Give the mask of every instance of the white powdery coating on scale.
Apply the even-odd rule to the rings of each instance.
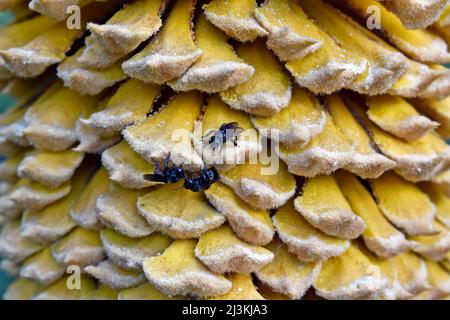
[[[342,168],[349,163],[354,155],[354,152],[335,152],[326,150],[321,147],[312,147],[305,152],[294,154],[285,154],[279,150],[278,153],[279,157],[288,164],[288,171],[296,175],[308,177],[314,177],[318,175],[328,175],[337,170]]]
[[[1,196],[0,199],[0,215],[6,218],[12,219],[17,218],[19,217],[22,212],[22,207],[17,203],[11,199],[10,194],[11,193],[7,193],[7,194]]]
[[[288,245],[288,250],[295,255],[302,261],[308,262],[323,261],[328,259],[332,257],[339,256],[345,253],[350,246],[350,242],[346,240],[344,244],[331,244],[321,241],[319,237],[315,236],[311,236],[307,238],[302,239],[279,232],[278,233],[281,240]],[[276,229],[279,230],[279,226],[277,221],[275,217],[273,219],[273,223]]]
[[[318,50],[323,46],[323,42],[316,39],[301,35],[298,34],[291,30],[290,26],[277,27],[272,25],[272,24],[259,10],[255,10],[254,15],[256,19],[264,28],[269,34],[267,42],[267,46],[275,52],[281,60],[285,61],[297,59],[300,59]]]
[[[129,127],[122,132],[122,134],[125,140],[135,152],[139,154],[143,157],[148,161],[151,162],[155,160],[163,159],[169,153],[171,148],[167,147],[167,142],[170,142],[173,146],[174,142],[170,141],[164,141],[164,139],[160,139],[157,137],[152,137],[152,139],[145,137],[141,137],[131,132]]]
[[[220,29],[221,29],[228,35],[242,42],[253,41],[258,37],[262,37],[268,35],[267,31],[258,24],[254,18],[244,19],[239,18],[231,16],[220,16],[213,13],[206,9],[204,13],[208,20]]]
[[[162,84],[179,76],[186,71],[186,69],[200,57],[202,52],[199,48],[191,53],[182,55],[167,55],[156,52],[154,52],[137,60],[130,59],[122,63],[122,68],[125,73],[131,77],[150,83]]]
[[[81,121],[78,121],[76,127],[76,131],[78,139],[80,143],[77,147],[73,149],[74,151],[90,153],[99,154],[116,143],[120,141],[120,135],[116,134],[108,137],[101,137],[95,129],[83,124]]]
[[[383,94],[388,91],[392,87],[395,82],[401,75],[396,75],[396,73],[390,69],[384,66],[373,65],[369,63],[368,66],[368,73],[366,77],[363,82],[359,83],[354,82],[346,87],[357,91],[358,93],[365,94],[370,95],[370,96]]]
[[[77,57],[76,61],[82,68],[103,70],[113,66],[122,56],[117,54],[113,54],[106,51],[101,47],[95,43],[93,44],[86,44],[81,54]]]
[[[78,120],[85,125],[96,129],[100,135],[105,136],[110,136],[115,133],[118,133],[134,122],[135,120],[133,117],[133,112],[129,111],[125,111],[120,114],[111,114],[110,110],[106,109],[98,112],[93,113],[89,118],[82,118]]]
[[[317,262],[314,267],[312,271],[306,276],[295,275],[296,280],[292,279],[292,275],[284,275],[282,276],[278,275],[274,276],[269,274],[257,271],[255,273],[256,277],[263,283],[267,285],[274,291],[280,293],[289,297],[290,299],[299,300],[303,297],[307,290],[311,287],[318,277],[320,273],[322,266],[322,262]]]
[[[161,20],[151,28],[138,28],[136,29],[134,25],[129,26],[125,26],[118,24],[105,24],[101,25],[93,23],[88,23],[87,28],[91,31],[93,36],[109,53],[125,55],[135,49],[139,44],[153,35],[161,28],[162,24]]]
[[[148,236],[155,231],[154,228],[149,226],[145,221],[133,220],[133,216],[137,216],[137,218],[143,219],[138,213],[137,211],[132,213],[125,209],[124,212],[119,212],[122,210],[116,208],[117,203],[113,203],[115,202],[114,194],[104,194],[97,196],[96,205],[99,217],[103,224],[108,226],[122,234],[132,238],[140,238]]]
[[[32,78],[37,76],[43,73],[49,66],[60,62],[63,58],[58,58],[54,56],[48,56],[41,54],[33,49],[21,48],[13,48],[1,51],[0,52],[4,60],[3,64],[9,71],[20,77],[28,78]]]
[[[274,51],[278,55],[280,59],[285,61],[289,60],[300,59],[319,50],[323,46],[323,42],[307,37],[302,37],[290,31],[288,27],[283,27],[273,31],[269,38],[267,42],[267,46]]]
[[[64,81],[64,85],[78,92],[83,95],[96,95],[100,93],[105,89],[112,86],[116,83],[127,78],[128,77],[124,74],[117,78],[111,79],[107,79],[100,76],[95,72],[79,67],[63,69],[58,68],[57,73],[58,77]]]
[[[373,237],[363,236],[363,240],[367,247],[378,256],[385,258],[390,258],[414,248],[416,245],[414,242],[406,240],[405,236],[400,232],[396,232],[396,233],[386,238],[378,237]]]
[[[27,249],[19,246],[14,241],[10,242],[5,241],[3,238],[0,244],[0,254],[5,258],[17,261],[22,261],[26,259],[28,257],[42,249],[42,245],[37,244],[33,247]]]
[[[388,279],[374,275],[366,275],[362,277],[353,281],[345,286],[339,287],[331,291],[324,290],[319,288],[315,287],[316,293],[320,296],[326,299],[332,300],[336,300],[369,299],[378,299],[385,289],[389,284]]]
[[[30,279],[35,281],[42,285],[47,286],[51,284],[60,278],[65,272],[64,267],[60,267],[56,269],[51,269],[43,270],[40,264],[34,263],[32,264],[24,265],[20,270],[20,277]]]
[[[287,192],[279,192],[273,189],[269,184],[249,178],[243,178],[237,181],[221,176],[220,178],[223,183],[231,187],[241,199],[258,209],[271,209],[280,207],[288,201],[295,193],[295,187],[291,190]]]
[[[215,216],[211,215],[206,218],[199,218],[189,221],[179,217],[163,216],[146,210],[139,199],[137,204],[139,213],[148,221],[149,225],[153,226],[157,230],[170,236],[179,239],[197,238],[206,232],[213,229],[217,228],[225,222],[224,216],[218,213]]]
[[[10,198],[14,201],[24,206],[29,210],[39,210],[49,205],[66,196],[71,190],[71,186],[68,185],[60,190],[51,189],[47,191],[48,190],[38,191],[34,190],[28,186],[22,186],[15,190],[11,193]]]
[[[432,40],[431,44],[426,47],[420,46],[416,46],[407,41],[405,41],[392,33],[389,37],[392,41],[399,49],[403,51],[409,55],[414,59],[420,61],[424,63],[435,63],[444,64],[450,62],[450,53],[447,51],[448,47],[446,43],[442,38],[438,37]]]
[[[222,274],[231,272],[247,274],[256,271],[273,260],[274,256],[270,251],[263,253],[257,253],[244,245],[240,244],[235,244],[230,247],[225,248],[215,249],[214,252],[207,255],[203,254],[199,251],[197,246],[194,252],[196,257],[201,261],[213,272]]]
[[[97,230],[101,228],[101,224],[99,221],[98,213],[96,208],[95,206],[91,206],[88,208],[86,208],[82,211],[75,211],[72,207],[69,211],[70,216],[74,221],[76,224],[84,228],[89,229],[93,229]]]
[[[25,135],[25,129],[27,126],[27,122],[22,118],[17,121],[12,123],[5,127],[0,128],[0,135],[4,136],[6,139],[17,145],[22,147],[26,147],[30,146],[30,142]]]
[[[52,254],[56,261],[61,264],[65,265],[76,264],[82,267],[89,265],[94,265],[98,263],[104,259],[105,253],[103,248],[89,248],[77,247],[73,247],[68,249],[67,248],[59,252],[52,250]]]
[[[107,149],[103,152],[101,156],[101,160],[103,165],[107,170],[112,181],[116,182],[122,186],[126,188],[135,189],[139,189],[155,185],[159,184],[144,180],[142,175],[146,173],[136,170],[134,166],[131,165],[127,162],[125,162],[118,158],[114,157],[114,154]]]
[[[383,153],[389,158],[397,163],[397,165],[394,170],[400,175],[407,180],[415,183],[421,181],[431,180],[431,179],[434,174],[434,169],[443,161],[437,154],[429,155],[418,154],[398,155],[389,154],[382,150]]]
[[[169,83],[170,87],[177,91],[183,91],[198,90],[210,93],[218,92],[226,90],[239,84],[247,81],[254,75],[254,68],[244,62],[224,61],[219,62],[215,62],[209,65],[197,67],[195,64],[183,74],[180,78],[173,82]]]
[[[300,205],[298,201],[294,201],[294,206],[309,223],[326,234],[346,239],[355,239],[364,232],[366,225],[362,219],[351,211],[340,209],[339,208],[331,209],[328,207],[321,208],[318,206],[314,207],[315,212],[306,209]]]
[[[403,84],[397,87],[390,88],[387,92],[387,94],[396,95],[407,98],[412,98],[419,97],[424,90],[431,85],[433,81],[442,76],[442,72],[431,69],[427,65],[419,64],[418,69],[419,67],[419,72],[408,72],[403,75],[400,79],[406,79],[407,85]]]
[[[389,283],[388,287],[384,289],[384,290],[380,298],[384,300],[405,300],[411,297],[412,295],[411,293],[406,290],[400,282],[396,279],[395,280],[391,280],[392,282],[393,283]]]
[[[398,16],[406,28],[413,29],[423,29],[431,25],[434,21],[438,19],[448,0],[383,0],[382,3],[390,10]]]
[[[66,11],[69,5],[79,5],[81,1],[79,0],[57,0],[49,2],[47,1],[31,0],[28,5],[29,9],[50,17],[58,21],[65,19],[69,15]]]
[[[194,270],[183,272],[170,276],[163,276],[159,270],[156,270],[155,274],[148,268],[144,268],[145,275],[151,284],[152,284],[168,296],[182,295],[187,296],[192,295],[204,298],[222,295],[228,292],[232,286],[231,282],[225,279],[221,279],[216,275],[206,270]]]
[[[71,129],[59,127],[54,124],[41,124],[39,123],[33,124],[33,120],[25,114],[25,120],[32,124],[25,127],[24,132],[35,148],[45,149],[51,151],[63,151],[73,145],[77,140],[77,135],[75,129]]]
[[[87,273],[97,279],[111,288],[116,290],[125,289],[137,286],[145,281],[146,279],[144,274],[135,275],[127,274],[122,274],[116,271],[117,267],[107,260],[101,262],[95,266],[88,266],[83,270]]]
[[[347,164],[343,166],[343,168],[365,179],[374,179],[378,178],[385,172],[395,168],[398,164],[396,162],[374,151],[372,154],[365,154],[357,153],[353,154],[351,158]]]
[[[39,163],[31,156],[25,158],[19,165],[17,170],[19,177],[29,179],[38,182],[51,188],[55,188],[59,186],[65,182],[71,179],[76,169],[82,161],[83,157],[81,157],[80,161],[75,164],[74,167],[70,167],[58,168],[58,172],[46,171],[35,168],[32,171],[31,168],[35,167]]]
[[[321,116],[319,121],[307,121],[307,123],[300,123],[295,120],[291,120],[289,123],[289,128],[284,131],[280,132],[279,138],[279,142],[288,149],[299,147],[303,147],[307,145],[312,139],[322,132],[325,127],[327,119],[325,111],[321,110]],[[264,126],[261,126],[261,134],[269,133],[265,130],[264,131]],[[255,127],[258,127],[253,120],[252,122]],[[270,138],[275,139],[267,135],[266,138]],[[251,120],[255,119],[252,116]]]
[[[447,277],[447,279],[436,284],[434,288],[432,289],[433,291],[432,295],[433,299],[437,299],[441,298],[441,297],[449,294],[450,292],[450,281]]]
[[[16,222],[10,222],[2,228],[0,235],[1,236],[0,247],[0,253],[4,258],[9,259],[20,262],[43,248],[41,244],[35,242],[23,236],[21,233],[20,225]]]
[[[26,237],[27,237],[44,244],[49,244],[61,238],[76,226],[74,222],[71,222],[65,226],[61,227],[62,226],[53,226],[39,225],[32,221],[28,222],[22,223],[22,230],[21,234]]]
[[[244,111],[251,114],[259,116],[269,116],[273,115],[277,113],[281,110],[289,105],[291,99],[292,93],[292,87],[290,83],[287,89],[281,96],[272,92],[260,92],[244,94],[236,99],[235,97],[227,98],[221,95],[222,100],[230,106],[235,109]]]
[[[398,216],[394,213],[391,213],[388,207],[384,206],[381,202],[378,201],[378,206],[383,213],[388,219],[392,224],[401,229],[407,234],[411,236],[420,235],[433,235],[439,232],[433,225],[435,219],[436,213],[436,207],[430,200],[429,204],[431,205],[431,211],[425,216],[413,219],[412,217],[403,218]]]
[[[101,39],[106,38],[119,39],[125,41],[135,41],[135,39],[142,38],[144,37],[144,40],[149,37],[147,35],[150,31],[145,31],[141,29],[133,29],[128,26],[117,24],[99,24],[88,22],[87,27],[92,33],[94,38],[100,42],[102,42]],[[158,29],[163,25],[159,23],[159,27],[153,28],[151,29]],[[108,49],[106,45],[104,49]]]
[[[423,256],[435,261],[439,261],[445,258],[447,254],[450,249],[450,234],[446,231],[440,231],[445,232],[445,236],[441,238],[435,243],[431,245],[421,245],[419,242],[418,245],[412,250]]]
[[[225,215],[231,227],[237,236],[243,240],[253,245],[267,245],[272,239],[275,231],[259,220],[251,216],[247,211],[243,210],[236,206],[228,205],[226,201],[207,192],[205,193],[207,198],[216,209]]]
[[[101,235],[102,243],[108,257],[112,262],[125,269],[134,270],[142,270],[142,264],[144,260],[149,256],[144,252],[139,252],[139,250],[132,250],[108,243],[106,239]]]
[[[414,273],[414,277],[410,282],[402,284],[403,288],[408,292],[411,294],[416,294],[421,292],[432,287],[430,285],[428,282],[428,272],[425,261],[421,259],[419,269]]]
[[[307,88],[316,94],[330,94],[350,85],[358,75],[359,75],[366,69],[366,61],[362,62],[361,65],[357,65],[350,63],[332,61],[320,68],[311,70],[308,74],[300,76],[296,74],[294,69],[286,65],[286,67],[292,74],[299,86]]]
[[[450,93],[450,72],[446,72],[436,79],[429,84],[426,88],[422,88],[417,94],[416,96],[420,98],[430,98],[440,100],[445,99]]]
[[[408,68],[408,62],[406,57],[402,53],[385,50],[381,53],[386,56],[381,57],[379,62],[375,63],[368,62],[367,66],[368,70],[368,74],[362,83],[353,82],[348,88],[352,89],[362,94],[375,95],[383,94],[392,88],[392,87],[397,80],[407,72]]]
[[[419,139],[425,135],[428,132],[439,127],[439,123],[431,120],[425,116],[419,115],[414,115],[400,121],[396,121],[395,124],[383,123],[374,118],[369,114],[369,118],[383,129],[391,133],[395,136],[399,137],[408,141],[414,141]]]

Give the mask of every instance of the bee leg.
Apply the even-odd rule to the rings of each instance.
[[[209,180],[208,173],[207,174],[207,169],[201,169],[200,174],[201,179],[203,179],[205,181]]]
[[[198,177],[193,180],[193,187],[190,189],[194,192],[198,192],[203,189],[205,183],[202,179],[201,177]]]
[[[175,171],[176,173],[176,177],[177,175],[178,180],[180,180],[184,178],[185,178],[185,172],[182,166],[178,167],[177,167]]]
[[[163,171],[162,171],[159,163],[157,162],[155,162],[155,175],[164,175]]]
[[[168,154],[165,159],[164,162],[164,169],[168,169],[169,167],[169,154]]]
[[[193,183],[192,182],[192,178],[188,175],[185,174],[185,181],[183,185],[184,188],[190,190]]]

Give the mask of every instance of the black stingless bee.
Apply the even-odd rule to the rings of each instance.
[[[229,123],[225,123],[220,126],[219,130],[211,130],[207,135],[208,143],[214,150],[218,147],[224,145],[228,141],[233,141],[234,146],[237,146],[237,141],[239,137],[243,130],[239,125],[239,123],[235,122],[231,122]]]
[[[145,174],[144,179],[148,181],[167,183],[175,183],[179,181],[185,177],[184,169],[180,166],[176,166],[169,158],[168,155],[164,161],[164,167],[162,170],[158,162],[155,162],[155,170],[154,174]]]
[[[210,168],[208,169],[204,168],[200,170],[200,175],[196,177],[192,177],[185,174],[185,179],[184,188],[185,188],[194,192],[198,192],[202,190],[206,190],[214,183],[220,178],[215,168]]]
[[[156,182],[161,182],[166,184],[171,183],[175,183],[183,179],[185,179],[183,186],[186,189],[195,192],[197,192],[208,189],[212,184],[218,180],[219,176],[215,168],[201,168],[200,173],[197,177],[192,173],[188,173],[180,166],[175,166],[168,156],[164,161],[164,167],[162,170],[158,162],[155,162],[155,170],[154,174],[146,174],[143,176],[145,180]]]

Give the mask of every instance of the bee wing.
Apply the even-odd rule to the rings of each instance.
[[[239,124],[238,122],[231,122],[229,123],[225,123],[220,126],[220,130],[233,130],[240,125]]]
[[[159,182],[165,182],[165,181],[164,177],[158,175],[152,174],[145,174],[144,173],[143,178],[148,181]]]

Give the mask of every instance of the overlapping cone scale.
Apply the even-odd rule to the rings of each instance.
[[[450,297],[450,148],[446,141],[450,136],[450,71],[444,64],[450,62],[450,6],[447,0],[115,0],[0,0],[0,11],[8,11],[13,19],[0,29],[0,94],[2,110],[0,118],[0,270],[15,278],[2,297],[9,300],[31,299],[160,300],[183,299],[241,300],[284,299],[444,299]],[[74,5],[81,9],[80,21],[68,14]],[[70,290],[79,283],[81,290]]]

